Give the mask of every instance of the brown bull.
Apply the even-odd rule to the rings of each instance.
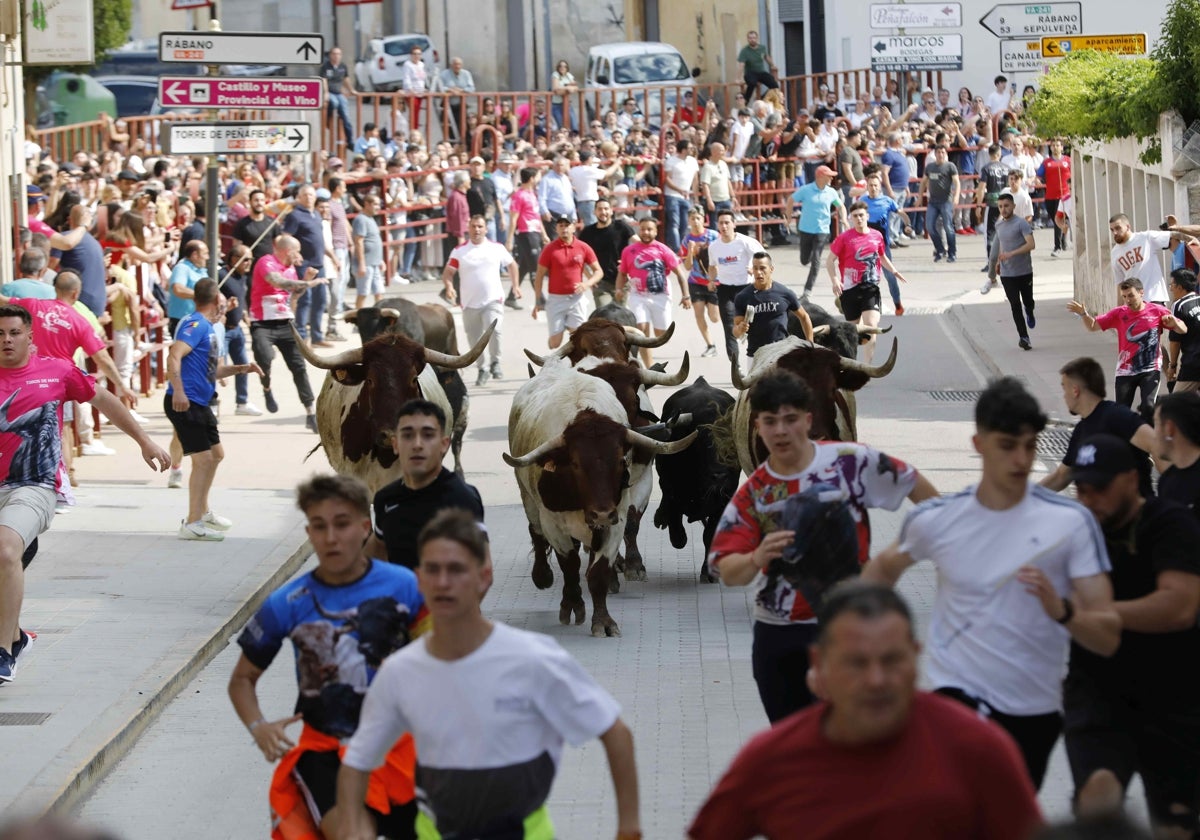
[[[662,335],[657,337],[647,337],[637,329],[629,328],[605,319],[587,320],[571,333],[569,339],[543,358],[568,358],[573,365],[588,356],[611,359],[618,362],[627,360],[640,347],[653,348],[661,347],[672,337],[675,326],[673,322]]]
[[[795,373],[809,385],[813,394],[811,439],[857,441],[855,392],[863,387],[872,379],[888,375],[895,366],[899,343],[894,340],[888,360],[882,366],[871,366],[841,356],[834,351],[794,337],[789,337],[759,349],[753,358],[750,371],[743,377],[736,361],[732,363],[732,382],[740,390],[732,416],[732,430],[741,469],[747,476],[767,458],[767,452],[753,429],[748,391],[754,381],[769,371],[783,369]]]
[[[385,334],[364,345],[324,358],[299,341],[301,351],[308,362],[329,372],[317,400],[316,413],[322,444],[331,465],[338,473],[351,474],[364,480],[373,491],[398,478],[397,457],[392,447],[392,438],[400,407],[411,398],[423,398],[441,407],[451,429],[459,424],[433,366],[459,370],[473,363],[483,351],[494,329],[494,324],[466,354],[450,355],[426,348],[400,334]],[[457,471],[461,473],[461,438],[451,440]]]

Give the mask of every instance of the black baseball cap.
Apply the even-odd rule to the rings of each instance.
[[[556,226],[562,224],[574,224],[574,220],[567,216],[563,215],[559,215],[554,218],[554,223]]]
[[[1097,434],[1086,439],[1077,451],[1072,469],[1072,477],[1075,482],[1103,489],[1117,476],[1126,472],[1137,470],[1138,465],[1128,442],[1110,434]]]

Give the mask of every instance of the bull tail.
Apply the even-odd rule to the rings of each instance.
[[[736,403],[732,403],[725,411],[721,412],[711,424],[703,424],[700,428],[709,430],[717,459],[726,466],[740,470],[740,462],[738,457],[733,424],[733,414]]]
[[[319,442],[303,457],[302,462],[306,462],[314,453],[323,447],[323,443]]]

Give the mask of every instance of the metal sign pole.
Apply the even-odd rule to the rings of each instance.
[[[220,191],[218,155],[210,155],[206,175],[205,198],[206,222],[206,238],[209,251],[208,272],[211,279],[219,283],[220,248],[219,225],[219,215]],[[209,24],[210,31],[220,31],[220,22],[215,18],[216,10],[214,6]],[[207,76],[219,76],[219,66],[211,63],[207,68]],[[215,122],[219,117],[219,110],[213,109],[210,113]]]

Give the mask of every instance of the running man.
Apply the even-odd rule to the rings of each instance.
[[[647,335],[662,336],[673,321],[670,290],[667,274],[674,273],[681,289],[681,307],[686,310],[692,307],[687,280],[679,259],[669,247],[657,241],[657,223],[652,217],[639,221],[638,237],[623,250],[616,282],[616,298],[633,312],[638,328]],[[648,368],[653,364],[652,350],[648,347],[641,347],[642,363]]]
[[[688,293],[692,300],[692,309],[698,329],[706,346],[701,357],[716,357],[717,350],[709,335],[709,323],[715,324],[720,322],[720,312],[715,285],[708,278],[709,260],[709,245],[719,237],[717,231],[707,228],[704,208],[695,205],[687,213],[687,232],[681,245],[680,255],[684,268],[688,270]]]
[[[983,295],[991,291],[999,277],[1010,305],[1013,320],[1019,336],[1019,347],[1027,351],[1032,349],[1028,331],[1036,326],[1034,311],[1032,253],[1036,246],[1032,228],[1028,222],[1015,214],[1016,202],[1011,192],[1004,192],[998,197],[997,206],[1000,217],[996,224],[995,235],[989,248],[988,269],[988,280],[980,290]]]
[[[907,282],[903,274],[897,270],[888,257],[882,233],[869,227],[869,208],[863,201],[856,201],[850,208],[851,227],[838,236],[831,245],[827,265],[835,298],[839,299],[844,317],[851,323],[877,327],[880,321],[881,299],[879,284],[882,269],[893,272],[898,281]],[[870,364],[876,347],[876,335],[872,333],[864,351],[866,364]]]
[[[816,171],[814,181],[796,190],[792,196],[792,203],[801,205],[801,214],[798,225],[800,264],[810,266],[802,298],[807,298],[815,285],[823,253],[831,238],[832,209],[836,206],[841,229],[847,229],[847,213],[840,192],[832,187],[831,183],[837,173],[829,166],[819,166]]]
[[[549,333],[548,345],[551,350],[560,346],[565,332],[577,328],[587,317],[587,295],[604,277],[594,251],[585,243],[575,237],[575,222],[567,216],[560,216],[555,219],[557,238],[545,246],[537,260],[537,269],[534,280],[535,302],[531,316],[536,320],[539,312],[545,309]],[[542,294],[544,282],[547,294]]]

